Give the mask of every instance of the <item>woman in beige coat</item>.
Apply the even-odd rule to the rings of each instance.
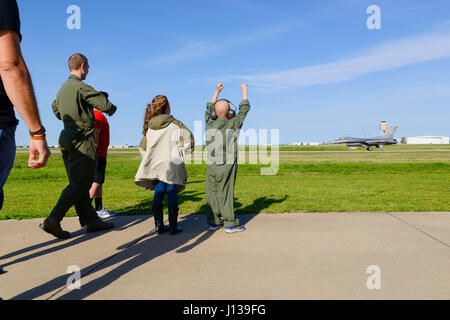
[[[184,190],[187,179],[187,174],[185,166],[185,159],[186,153],[193,152],[195,144],[193,136],[190,130],[181,122],[170,115],[170,105],[166,96],[158,95],[152,101],[146,108],[145,118],[143,131],[144,137],[142,140],[140,147],[143,158],[135,178],[135,184],[143,188],[155,191],[152,209],[152,213],[154,217],[156,230],[159,235],[168,231],[172,235],[179,233],[182,230],[177,226],[178,208],[178,200],[177,193]],[[169,227],[164,226],[163,219],[163,200],[166,193],[168,197]]]

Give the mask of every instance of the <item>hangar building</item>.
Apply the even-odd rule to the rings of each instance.
[[[437,136],[419,136],[415,137],[404,137],[401,139],[401,143],[408,144],[449,144],[449,137]]]

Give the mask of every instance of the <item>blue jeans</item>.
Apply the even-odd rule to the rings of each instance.
[[[168,204],[171,205],[176,205],[178,204],[177,191],[176,185],[170,184],[165,183],[161,181],[160,181],[155,185],[154,190],[154,199],[153,203],[156,205],[162,205],[165,194],[167,193],[168,197]]]
[[[12,168],[13,168],[16,151],[15,136],[16,127],[11,127],[13,128],[0,129],[0,211],[3,206],[4,198],[3,187],[9,175]]]

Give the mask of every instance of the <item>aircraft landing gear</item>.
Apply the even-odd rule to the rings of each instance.
[[[367,151],[373,151],[372,147],[367,147]]]

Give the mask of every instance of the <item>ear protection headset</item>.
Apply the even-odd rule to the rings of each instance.
[[[227,119],[231,119],[236,116],[236,112],[230,107],[228,112],[227,115]],[[211,119],[216,120],[218,117],[215,111],[215,103],[214,106],[211,110],[210,115]],[[234,106],[229,100],[223,99],[221,99],[217,101],[224,100],[222,101],[227,101],[229,104]]]

